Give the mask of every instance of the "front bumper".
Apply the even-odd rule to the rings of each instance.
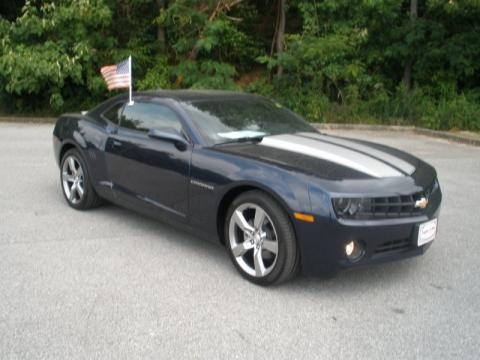
[[[295,225],[301,253],[302,272],[308,276],[317,276],[328,277],[347,269],[363,267],[401,259],[421,255],[429,248],[431,242],[419,247],[417,245],[418,230],[419,225],[439,216],[442,195],[439,188],[430,198],[430,202],[425,214],[418,217],[375,220],[344,220],[331,217],[317,217],[314,223],[296,221]],[[345,245],[352,240],[360,241],[364,246],[364,256],[357,261],[351,262],[345,255]]]

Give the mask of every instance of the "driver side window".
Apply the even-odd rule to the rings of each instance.
[[[175,129],[178,133],[182,133],[182,126],[178,117],[171,109],[166,106],[161,104],[141,102],[136,102],[130,106],[125,106],[120,121],[120,126],[130,129],[146,132],[152,129],[160,129],[171,128]]]

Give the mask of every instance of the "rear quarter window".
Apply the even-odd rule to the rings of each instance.
[[[102,114],[103,117],[113,123],[119,125],[122,111],[124,104],[123,102],[114,105],[108,109],[104,112]]]

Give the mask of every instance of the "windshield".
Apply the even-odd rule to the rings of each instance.
[[[214,144],[260,139],[264,136],[289,133],[304,132],[311,132],[316,130],[296,114],[278,104],[263,98],[238,98],[236,99],[202,100],[182,103],[184,108],[190,116],[192,120],[205,137]]]

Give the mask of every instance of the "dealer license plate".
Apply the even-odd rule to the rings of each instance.
[[[417,244],[419,246],[421,246],[425,244],[434,240],[436,235],[437,229],[437,225],[438,219],[434,219],[432,220],[422,224],[419,226],[419,230]]]

